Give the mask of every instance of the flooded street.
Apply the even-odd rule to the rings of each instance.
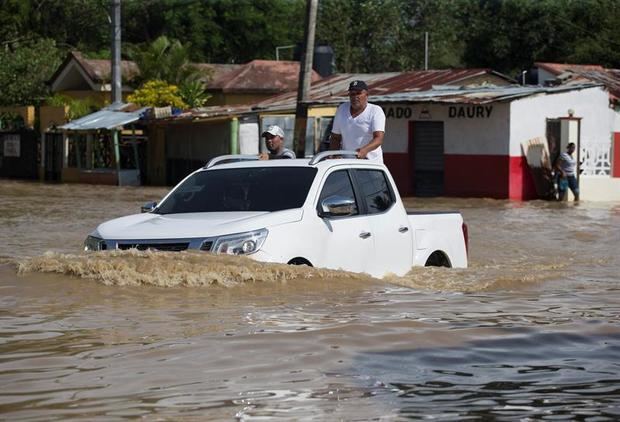
[[[0,180],[0,418],[8,420],[109,420],[141,418],[149,420],[395,420],[431,418],[437,420],[619,420],[620,411],[620,203],[584,203],[515,202],[484,199],[406,199],[406,206],[422,210],[460,210],[469,226],[470,269],[415,268],[406,276],[378,280],[362,275],[313,268],[260,264],[248,259],[196,253],[107,252],[87,255],[82,252],[82,240],[103,220],[138,212],[144,202],[161,199],[168,189],[46,184]]]

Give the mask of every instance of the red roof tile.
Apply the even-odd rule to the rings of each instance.
[[[604,70],[603,66],[597,65],[566,64],[543,62],[535,62],[534,65],[536,67],[541,68],[553,74],[558,75],[564,73],[568,71],[578,71],[576,72],[585,71],[600,70]]]
[[[219,76],[212,79],[208,86],[210,90],[220,90],[226,93],[280,93],[298,89],[299,66],[299,62],[287,61],[259,60],[254,60],[228,73],[224,73]],[[320,80],[321,76],[314,70],[311,79],[312,82]]]

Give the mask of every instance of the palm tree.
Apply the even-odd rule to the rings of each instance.
[[[201,107],[210,96],[205,93],[206,83],[211,78],[211,73],[191,63],[189,59],[189,45],[184,45],[177,40],[171,40],[164,36],[160,36],[150,44],[134,47],[129,50],[129,55],[137,65],[140,71],[138,80],[142,85],[149,81],[159,80],[180,87],[180,93],[185,103],[193,107]]]

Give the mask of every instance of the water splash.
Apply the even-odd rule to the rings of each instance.
[[[301,266],[265,263],[258,262],[246,257],[217,255],[195,252],[160,252],[130,250],[126,251],[108,251],[75,255],[48,252],[41,256],[27,258],[18,262],[18,275],[31,272],[54,273],[95,280],[106,285],[131,286],[144,285],[162,287],[174,287],[178,286],[195,287],[215,285],[229,287],[250,283],[285,283],[290,280],[319,278],[371,279],[365,275]]]

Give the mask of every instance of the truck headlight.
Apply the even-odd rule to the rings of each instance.
[[[88,235],[84,242],[84,250],[87,251],[97,251],[105,249],[104,245],[105,245],[104,241],[100,238],[94,236]]]
[[[268,234],[268,229],[260,229],[260,230],[224,236],[218,238],[215,243],[211,251],[217,254],[248,255],[257,252],[262,246]]]

